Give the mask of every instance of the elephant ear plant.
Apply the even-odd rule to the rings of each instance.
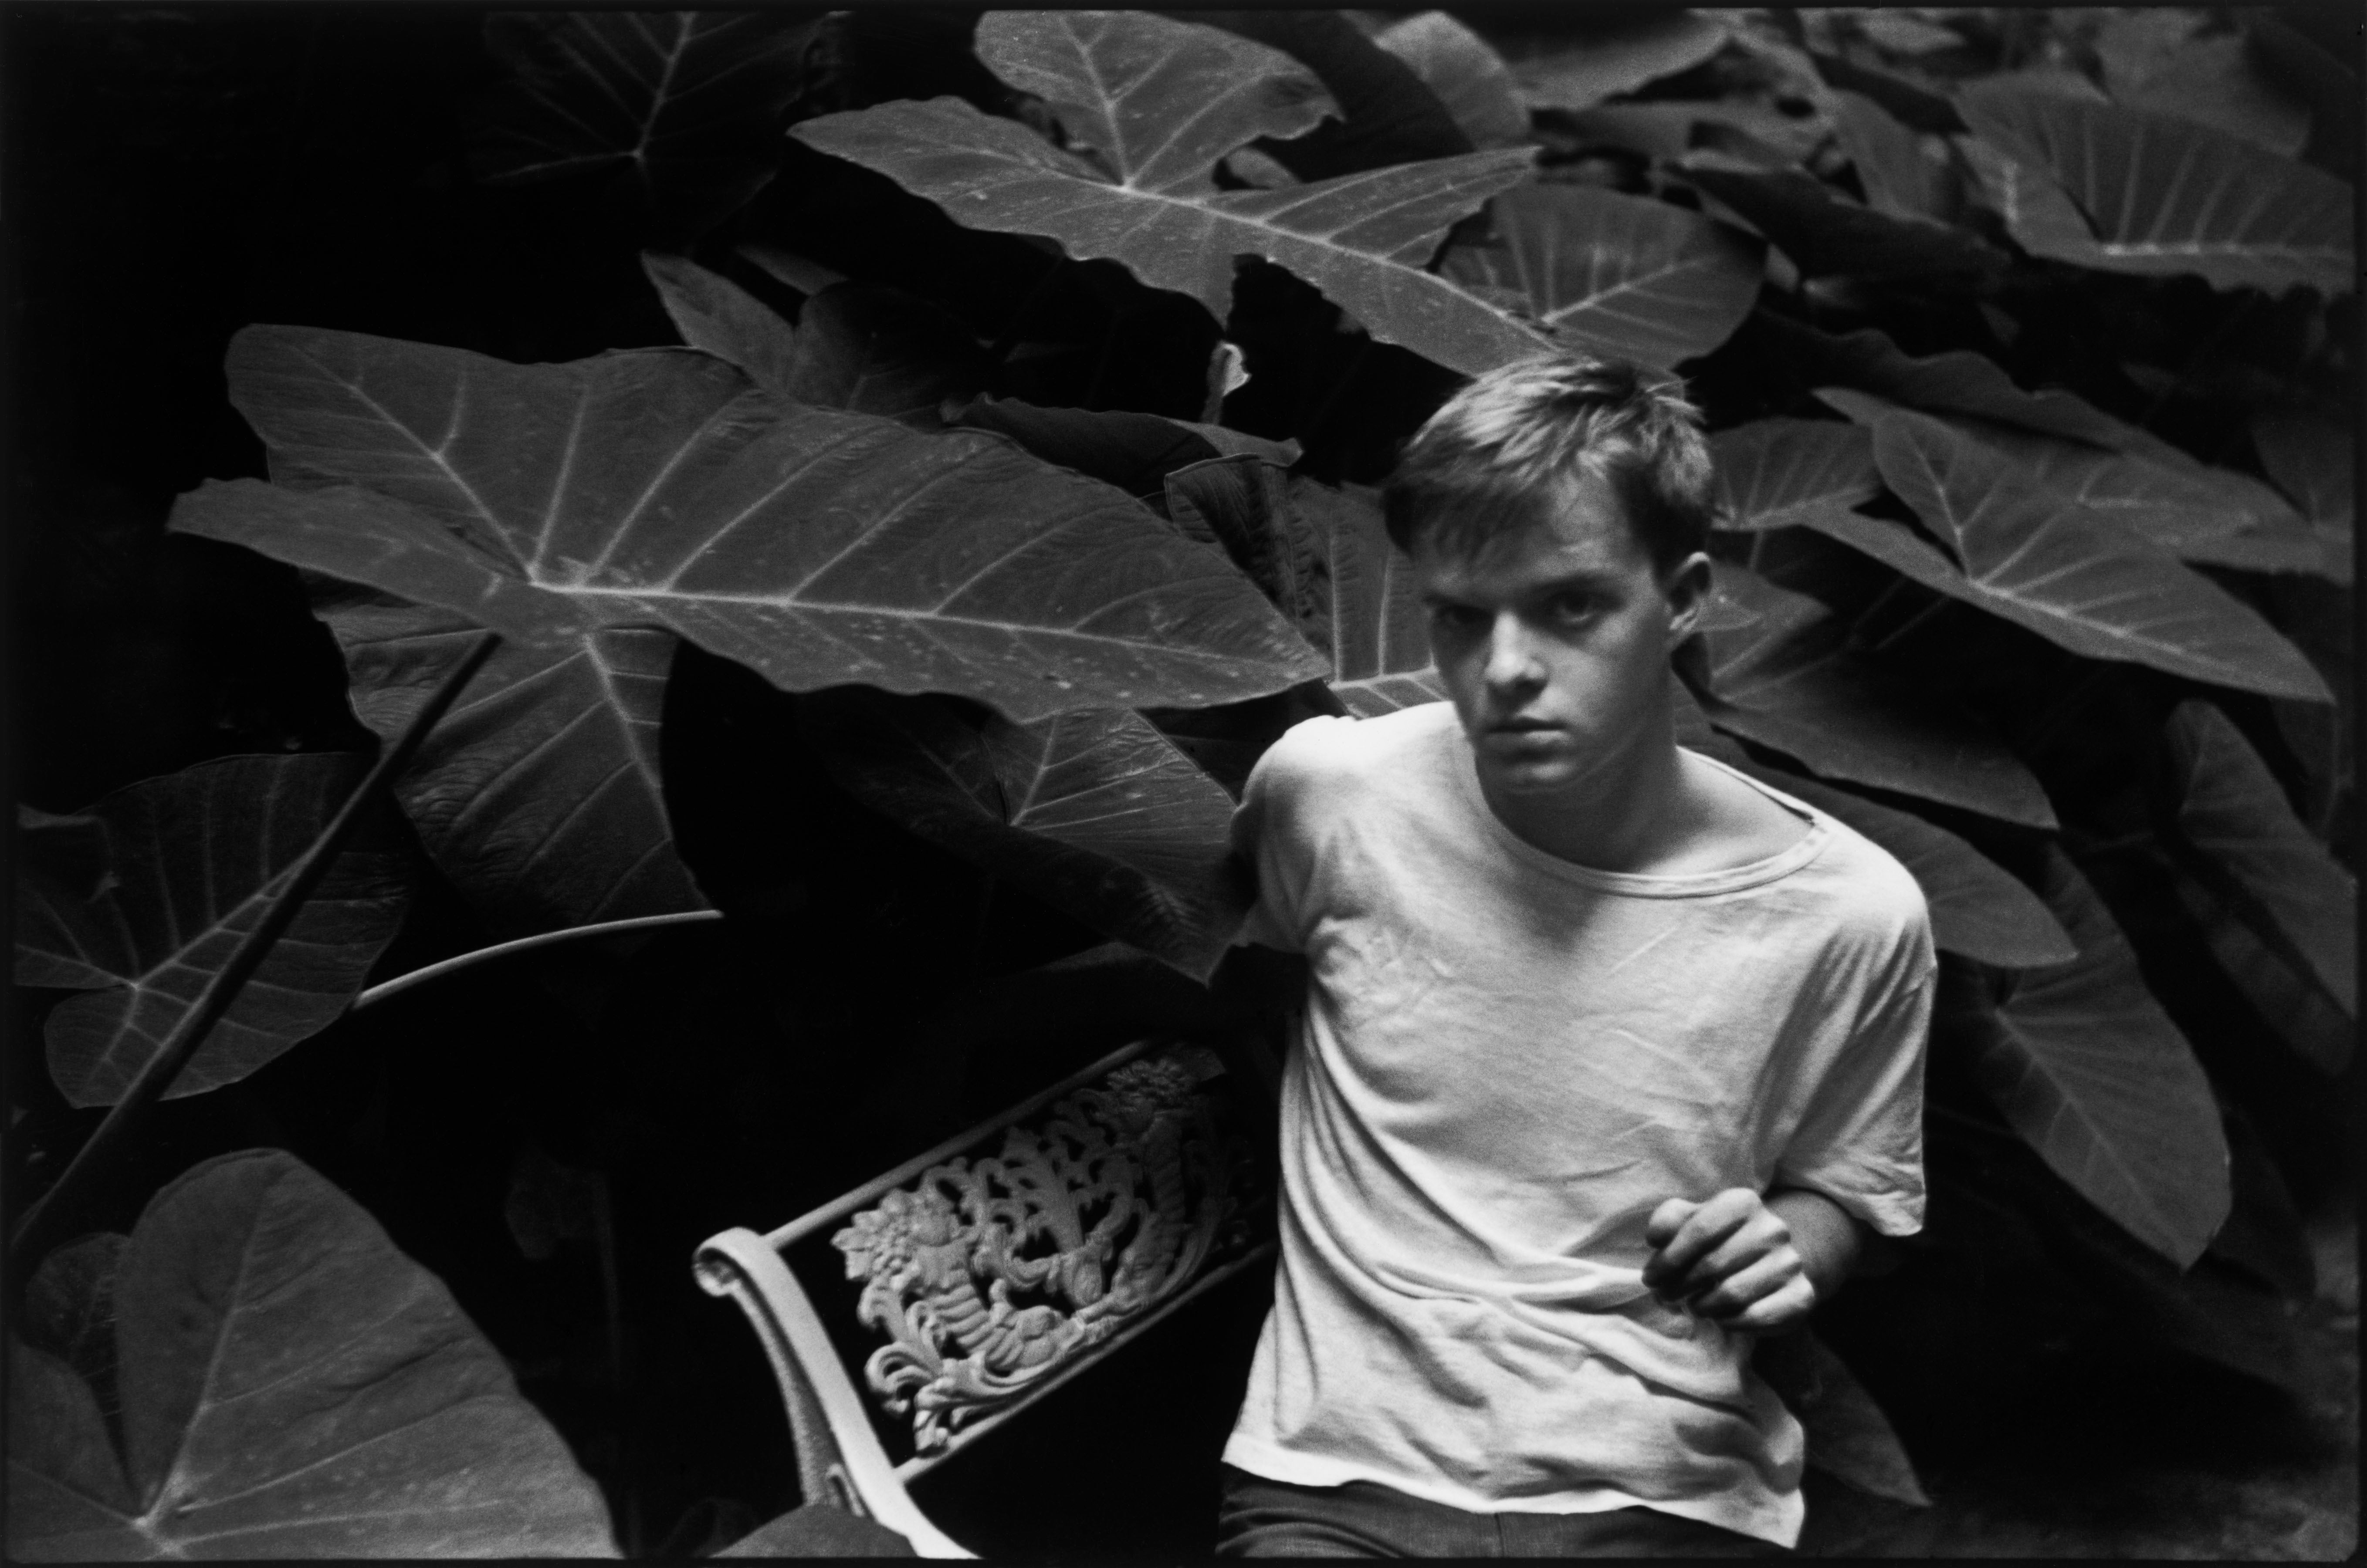
[[[1682,369],[1708,414],[1722,486],[1715,604],[1676,664],[1686,741],[1830,812],[1894,852],[1925,887],[1944,969],[1930,1086],[1933,1222],[1879,1313],[1835,1315],[1791,1369],[1814,1463],[1893,1499],[1925,1500],[1891,1421],[1846,1366],[1920,1333],[1912,1280],[1968,1278],[2038,1250],[2060,1259],[2066,1301],[2253,1377],[2286,1376],[2259,1329],[2295,1279],[2294,1156],[2258,1132],[2347,1066],[2354,993],[2347,459],[2354,272],[2339,101],[2257,63],[2312,47],[2271,19],[2201,36],[2178,93],[2097,13],[2050,17],[2056,65],[2024,69],[2031,13],[1948,13],[1945,50],[1853,13],[1699,13],[1523,32],[1359,13],[992,12],[935,28],[925,72],[863,14],[495,15],[484,38],[510,75],[475,105],[473,172],[493,187],[548,181],[629,215],[651,301],[685,341],[544,365],[314,326],[248,325],[229,344],[228,396],[265,446],[269,471],[184,493],[170,526],[298,568],[379,755],[228,757],[20,826],[18,982],[71,992],[47,1016],[48,1066],[63,1096],[108,1118],[14,1233],[9,1549],[20,1558],[613,1553],[602,1498],[443,1288],[321,1176],[274,1149],[210,1160],[164,1187],[128,1236],[74,1230],[149,1104],[232,1084],[334,1022],[358,997],[419,885],[459,897],[499,950],[725,916],[669,818],[671,690],[702,659],[765,683],[834,788],[1007,891],[1139,955],[1143,987],[1209,982],[1247,908],[1225,840],[1230,804],[1262,749],[1293,720],[1438,700],[1421,617],[1371,490],[1397,442],[1464,376],[1563,347]]]

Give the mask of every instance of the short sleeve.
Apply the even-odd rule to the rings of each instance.
[[[1905,1235],[1922,1228],[1924,1207],[1922,1130],[1924,1060],[1936,976],[1927,927],[1917,927],[1895,970],[1900,976],[1874,995],[1833,1066],[1818,1085],[1776,1168],[1775,1185],[1816,1190],[1883,1235]]]
[[[1253,873],[1258,893],[1234,945],[1252,943],[1292,953],[1304,952],[1300,920],[1302,896],[1307,878],[1307,849],[1295,827],[1303,814],[1296,809],[1306,781],[1293,756],[1328,718],[1307,721],[1287,731],[1261,756],[1247,780],[1230,823],[1231,852],[1238,862]]]

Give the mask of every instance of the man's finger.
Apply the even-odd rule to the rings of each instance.
[[[1666,1288],[1682,1296],[1694,1296],[1734,1277],[1784,1248],[1788,1239],[1780,1230],[1748,1223],[1699,1259],[1682,1277]]]
[[[1663,1246],[1675,1235],[1682,1224],[1701,1205],[1681,1198],[1670,1198],[1658,1206],[1648,1221],[1645,1235],[1648,1244],[1657,1248]]]
[[[1761,1254],[1746,1263],[1718,1274],[1705,1276],[1705,1286],[1689,1298],[1689,1303],[1697,1314],[1721,1322],[1731,1319],[1784,1289],[1801,1276],[1798,1257],[1787,1248],[1772,1254]]]
[[[1667,1281],[1684,1278],[1700,1259],[1733,1235],[1757,1212],[1754,1206],[1721,1202],[1722,1196],[1698,1206],[1647,1265],[1643,1272],[1646,1282],[1659,1289]]]
[[[1777,1332],[1792,1327],[1809,1315],[1817,1301],[1815,1288],[1804,1273],[1724,1322],[1729,1329],[1761,1333]]]

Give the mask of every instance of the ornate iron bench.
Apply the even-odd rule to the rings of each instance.
[[[740,1303],[764,1346],[787,1410],[804,1500],[832,1503],[903,1535],[923,1557],[975,1556],[928,1519],[906,1487],[1197,1297],[1272,1258],[1270,1162],[1250,1133],[1271,1100],[1270,1064],[1251,1059],[1238,1072],[1209,1046],[1156,1038],[1134,1043],[856,1189],[766,1234],[734,1227],[702,1244],[695,1266],[703,1289]]]

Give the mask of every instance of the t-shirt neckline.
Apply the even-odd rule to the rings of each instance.
[[[1807,818],[1807,829],[1798,840],[1771,856],[1715,871],[1670,874],[1616,872],[1590,867],[1560,858],[1524,840],[1499,818],[1487,802],[1477,777],[1476,758],[1458,722],[1444,726],[1448,771],[1455,775],[1461,797],[1497,841],[1519,861],[1556,878],[1604,892],[1645,897],[1689,897],[1738,891],[1775,880],[1806,864],[1821,852],[1830,836],[1829,818],[1815,807],[1784,795],[1718,760],[1695,751],[1691,753],[1750,786],[1793,814]]]

